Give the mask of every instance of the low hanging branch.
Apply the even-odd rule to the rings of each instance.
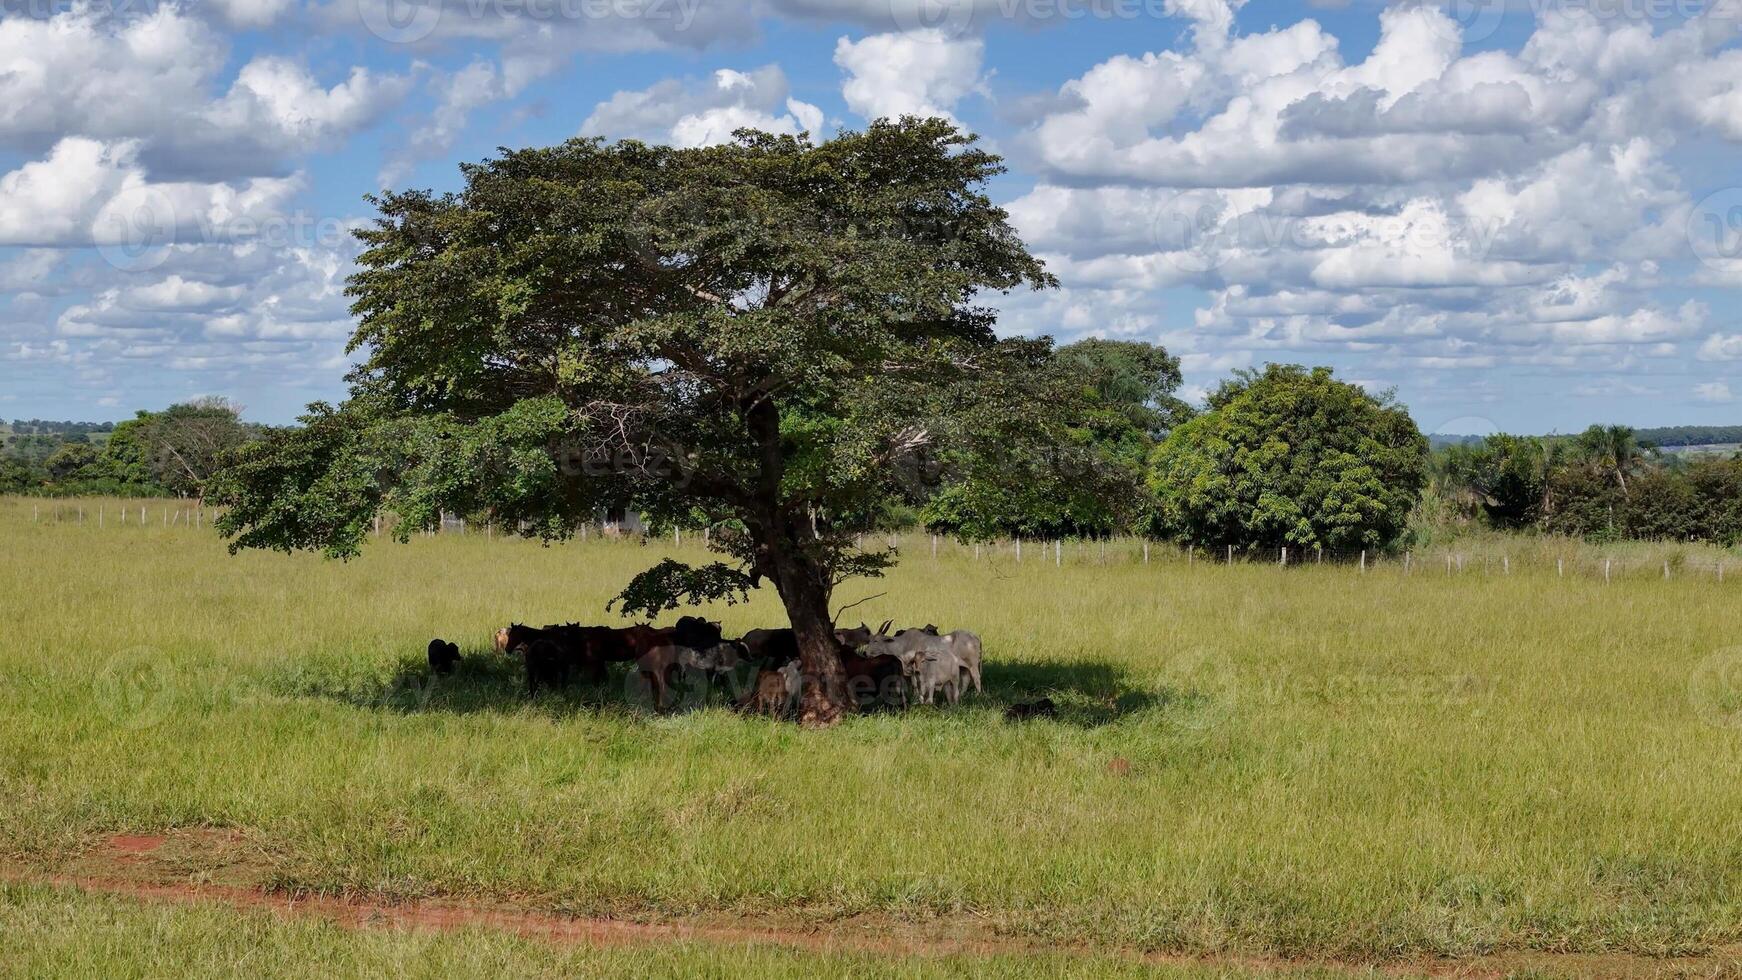
[[[839,624],[840,616],[848,610],[862,604],[887,595],[887,591],[874,594],[843,606],[837,610],[831,620],[832,623]]]
[[[627,617],[640,613],[647,618],[654,618],[660,613],[678,608],[681,600],[693,606],[707,602],[723,600],[730,605],[748,601],[748,593],[756,584],[747,573],[718,562],[696,567],[668,558],[656,565],[638,574],[621,593],[607,604],[607,610],[615,608],[621,603],[620,614]]]

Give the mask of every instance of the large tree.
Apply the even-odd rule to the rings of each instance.
[[[222,398],[210,397],[173,405],[159,412],[139,411],[134,419],[119,424],[110,439],[109,456],[117,472],[144,478],[178,495],[202,496],[206,483],[219,468],[225,454],[255,436],[255,429],[241,420],[241,407]]]
[[[619,597],[624,613],[657,613],[685,601],[737,597],[766,579],[780,593],[810,677],[801,712],[808,723],[831,723],[845,706],[828,605],[834,588],[848,576],[878,573],[893,557],[857,548],[855,537],[923,477],[915,461],[958,450],[989,460],[991,447],[1053,437],[1069,392],[1048,391],[1050,341],[998,341],[984,294],[1053,283],[982,190],[1002,165],[945,121],[903,119],[821,142],[742,131],[731,145],[691,149],[586,140],[515,152],[463,168],[464,189],[444,196],[420,191],[382,194],[351,289],[359,322],[351,347],[366,354],[343,407],[312,406],[304,427],[279,431],[241,451],[223,483],[232,547],[316,548],[341,557],[356,552],[379,508],[396,512],[401,531],[434,523],[442,509],[485,513],[548,538],[564,537],[601,508],[635,507],[656,520],[705,522],[726,560],[695,568],[667,560],[636,577]]]
[[[1404,408],[1388,394],[1375,395],[1334,378],[1331,369],[1269,364],[1261,371],[1242,371],[1209,396],[1207,411],[1175,429],[1153,454],[1150,483],[1158,495],[1161,529],[1198,544],[1341,549],[1373,548],[1388,545],[1401,534],[1426,478],[1428,443]]]
[[[1067,438],[1040,446],[1012,447],[994,467],[959,466],[945,458],[939,488],[927,497],[920,515],[929,527],[967,538],[1101,536],[1142,529],[1149,521],[1152,498],[1145,485],[1145,467],[1156,442],[1193,413],[1175,394],[1182,382],[1179,360],[1157,344],[1091,338],[1057,348],[1048,365],[1056,388],[1072,392]],[[1012,472],[1023,474],[1020,480],[1007,479]]]

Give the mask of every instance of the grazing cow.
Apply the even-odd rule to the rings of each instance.
[[[461,659],[457,644],[437,638],[429,642],[427,653],[428,663],[433,673],[444,676],[453,674]]]
[[[697,649],[705,649],[715,647],[723,641],[720,624],[696,616],[683,616],[671,630],[674,642]]]
[[[875,633],[862,621],[859,626],[855,628],[835,630],[835,636],[838,642],[849,649],[857,651],[865,647],[874,637],[887,635],[888,628],[892,625],[892,621],[885,621]]]
[[[893,636],[877,635],[867,644],[865,651],[868,656],[894,656],[900,661],[909,680],[917,686],[917,674],[918,664],[928,653],[949,651],[949,643],[942,638],[917,630],[901,630]]]
[[[879,707],[907,707],[907,687],[904,668],[899,658],[888,655],[862,656],[847,650],[838,651],[846,681],[847,692],[861,709]]]
[[[504,627],[496,630],[493,635],[493,645],[496,652],[500,654],[505,654],[509,651],[510,628]]]
[[[566,685],[569,671],[569,659],[558,643],[547,637],[540,637],[524,647],[524,660],[529,696],[534,696],[542,686],[560,688]]]
[[[655,710],[665,711],[672,698],[672,690],[688,663],[696,662],[695,651],[672,644],[665,644],[653,648],[635,660],[635,669],[648,684],[653,695]]]
[[[791,628],[766,629],[760,628],[747,632],[740,640],[747,652],[748,659],[761,661],[765,669],[776,669],[799,658],[796,636]]]
[[[507,653],[520,654],[533,643],[545,636],[545,630],[513,622],[510,626],[498,631],[497,645],[499,650]]]
[[[982,660],[982,645],[978,635],[968,630],[955,630],[942,637],[949,641],[952,651],[962,663],[974,690],[983,693],[983,685],[981,676]]]
[[[587,681],[594,684],[602,683],[607,677],[604,659],[599,655],[600,631],[610,632],[602,627],[583,627],[575,623],[563,625],[547,625],[541,633],[558,644],[571,667],[579,669]]]
[[[955,654],[967,675],[965,682],[961,686],[964,692],[970,687],[976,692],[983,692],[983,683],[981,678],[982,648],[978,635],[968,630],[957,630],[940,636],[935,626],[929,624],[923,628],[900,630],[892,639],[892,647],[886,651],[901,656],[911,675],[914,659],[920,654],[945,647]]]
[[[698,672],[704,675],[710,684],[726,679],[744,661],[743,644],[737,641],[726,641],[704,648],[697,648],[679,645],[679,664],[686,670]]]
[[[1028,720],[1038,718],[1056,718],[1057,714],[1056,704],[1049,698],[1044,697],[1036,701],[1024,703],[1013,704],[1006,708],[1004,715],[1007,720],[1014,721]]]

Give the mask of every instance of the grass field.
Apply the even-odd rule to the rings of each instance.
[[[1524,563],[1507,575],[1319,567],[990,559],[916,549],[886,582],[849,585],[841,602],[884,591],[849,617],[972,627],[985,636],[987,697],[955,709],[860,717],[824,733],[738,716],[717,706],[662,718],[624,700],[621,683],[527,703],[513,669],[487,652],[488,631],[506,621],[604,620],[604,600],[668,548],[602,541],[551,547],[472,534],[381,545],[351,564],[256,553],[230,558],[210,534],[183,527],[32,523],[30,501],[0,504],[0,854],[16,874],[74,870],[111,834],[223,828],[225,847],[178,857],[183,877],[388,901],[427,899],[645,919],[730,916],[808,924],[858,921],[1122,950],[1363,960],[1521,950],[1659,955],[1725,950],[1742,940],[1742,575],[1597,578]],[[500,937],[367,935],[241,916],[263,957],[318,956],[354,971],[399,954],[429,967],[498,961],[513,972],[589,972],[645,963],[640,972],[880,970],[890,964],[756,949],[554,950]],[[0,891],[0,916],[44,965],[126,920],[220,956],[220,910],[162,910],[17,886]],[[423,643],[436,634],[459,640],[469,659],[463,675],[431,684],[421,670]],[[1058,722],[1005,723],[1001,707],[1042,692],[1062,703]],[[733,631],[777,622],[776,603],[762,596],[749,606],[712,610]],[[903,968],[965,972],[965,964],[930,959]]]

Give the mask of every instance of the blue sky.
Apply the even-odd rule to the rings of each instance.
[[[549,144],[580,134],[702,144],[744,125],[823,136],[903,111],[948,115],[981,135],[1011,166],[993,190],[1063,288],[1001,299],[1005,332],[1149,339],[1183,356],[1189,394],[1203,392],[1234,369],[1275,361],[1333,365],[1344,378],[1396,390],[1427,432],[1566,431],[1604,420],[1644,425],[1742,422],[1742,71],[1741,0],[1453,0],[1444,6],[1209,0],[509,0],[115,0],[81,5],[45,0],[6,5],[0,19],[0,416],[105,419],[207,393],[233,397],[260,421],[289,421],[306,401],[342,397],[350,321],[341,289],[355,251],[346,231],[370,215],[363,196],[384,186],[456,187],[457,165],[507,146]]]

